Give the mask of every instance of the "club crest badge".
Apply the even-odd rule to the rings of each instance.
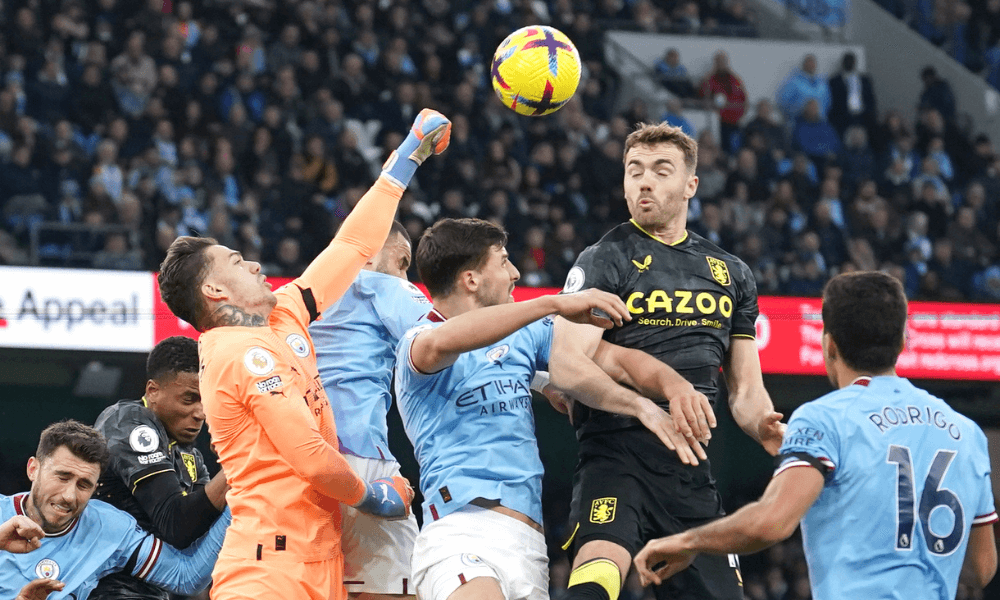
[[[730,285],[731,280],[727,264],[722,260],[712,257],[706,257],[708,263],[713,277],[720,285],[726,286]]]
[[[501,358],[505,356],[509,352],[510,348],[508,344],[504,344],[493,348],[487,351],[486,356],[489,360],[495,363],[499,364]]]
[[[57,579],[60,573],[60,567],[54,560],[47,558],[38,562],[35,568],[35,573],[38,578],[52,580]]]
[[[181,452],[181,456],[182,460],[190,477],[192,482],[197,482],[198,476],[195,455]]]
[[[287,336],[285,341],[290,347],[295,355],[301,358],[305,358],[309,355],[310,351],[309,345],[305,337],[299,334],[294,333]]]
[[[615,517],[617,498],[611,497],[601,498],[593,500],[590,516],[590,522],[598,524],[602,524],[612,522]]]
[[[574,266],[567,275],[566,281],[563,290],[564,293],[574,293],[579,291],[583,288],[586,278],[584,270],[578,266]]]

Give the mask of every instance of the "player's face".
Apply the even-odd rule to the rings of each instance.
[[[365,268],[371,270],[403,279],[407,279],[407,272],[411,263],[412,255],[411,244],[399,233],[392,235],[380,251],[376,254]]]
[[[487,258],[482,266],[475,271],[479,281],[479,286],[476,291],[476,297],[480,306],[493,306],[514,301],[512,294],[516,282],[520,276],[518,269],[510,262],[506,247],[494,246],[490,250]]]
[[[149,380],[146,387],[146,399],[151,409],[164,426],[170,438],[179,443],[187,445],[194,442],[201,430],[205,420],[205,416],[200,393],[197,373],[182,372],[162,377],[161,381]]]
[[[693,173],[689,173],[685,164],[683,151],[672,143],[652,145],[638,145],[630,149],[626,158],[624,185],[626,202],[632,218],[644,228],[654,228],[663,226],[679,217],[686,220],[687,202],[697,191],[698,178]]]
[[[210,266],[204,285],[221,291],[225,298],[224,303],[251,313],[267,308],[267,313],[276,303],[276,299],[271,290],[271,285],[262,273],[260,263],[252,261],[245,261],[240,253],[221,245],[209,247],[206,251]]]
[[[32,484],[27,505],[27,515],[40,525],[46,533],[57,533],[63,530],[82,513],[95,490],[100,473],[100,466],[77,457],[64,446],[60,446],[47,457],[41,461],[34,457],[29,459],[27,473]]]

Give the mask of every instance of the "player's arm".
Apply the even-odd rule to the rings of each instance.
[[[228,488],[222,470],[207,484],[185,494],[175,471],[167,471],[142,480],[136,484],[133,495],[151,520],[160,536],[167,543],[178,548],[185,548],[205,534],[216,520],[225,504],[225,492]]]
[[[631,387],[652,398],[661,398],[669,401],[671,415],[677,430],[687,438],[695,438],[706,443],[711,437],[711,429],[718,425],[708,397],[696,390],[692,384],[668,365],[645,352],[620,346],[601,340],[593,356],[594,362],[618,382]]]
[[[64,582],[51,579],[35,579],[23,587],[20,591],[18,595],[14,600],[46,600],[51,593],[60,591],[66,586]]]
[[[994,529],[995,522],[972,526],[969,542],[960,575],[960,583],[979,589],[983,588],[990,583],[997,571],[997,552]]]
[[[440,153],[447,147],[450,136],[450,122],[438,112],[425,108],[417,117],[407,137],[386,163],[380,176],[347,217],[331,244],[317,257],[293,283],[302,293],[302,297],[309,314],[309,322],[313,321],[330,305],[342,296],[370,257],[375,255],[385,243],[400,199],[419,165],[433,153]]]
[[[0,525],[0,551],[5,551],[13,553],[26,553],[38,548],[45,535],[41,527],[27,516],[15,515]]]
[[[139,529],[132,537],[143,536],[141,541],[130,557],[123,570],[138,578],[176,594],[185,595],[192,595],[206,588],[211,581],[212,573],[228,527],[231,521],[231,516],[227,507],[221,514],[206,534],[185,549],[180,550]]]
[[[760,443],[769,454],[776,455],[781,445],[786,425],[779,422],[783,415],[776,412],[769,395],[764,386],[756,340],[748,337],[733,337],[725,359],[724,372],[729,393],[729,405],[735,421],[749,436]]]
[[[618,384],[593,359],[601,342],[602,330],[589,325],[571,323],[563,319],[556,319],[549,364],[551,384],[574,399],[594,408],[637,418],[686,464],[698,465],[698,458],[707,459],[703,449],[693,438],[688,439],[678,433],[669,415],[649,399],[632,390]],[[663,364],[649,357],[658,364]]]
[[[542,296],[525,302],[509,303],[476,309],[448,319],[441,326],[421,332],[413,340],[410,351],[411,364],[421,373],[435,373],[450,366],[465,352],[484,347],[503,339],[531,323],[551,314],[558,314],[568,318],[609,328],[631,318],[624,303],[618,296],[601,291],[593,289],[571,294]],[[602,311],[613,320],[594,316],[591,311],[595,309]]]
[[[788,538],[795,530],[799,522],[819,496],[824,486],[824,476],[819,470],[806,466],[802,468],[789,468],[779,473],[772,479],[760,500],[750,503],[729,516],[679,534],[651,541],[635,556],[634,563],[643,585],[658,584],[687,567],[699,553],[722,554],[734,553],[745,554],[760,551]]]

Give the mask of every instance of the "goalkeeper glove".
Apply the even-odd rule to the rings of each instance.
[[[432,154],[439,154],[445,150],[450,142],[451,122],[439,112],[425,108],[417,116],[407,137],[391,155],[383,166],[382,175],[404,189],[408,186],[418,166]]]
[[[378,479],[366,484],[366,491],[361,501],[353,506],[359,511],[374,516],[389,520],[407,519],[411,513],[410,506],[414,496],[414,491],[406,479],[399,476]]]

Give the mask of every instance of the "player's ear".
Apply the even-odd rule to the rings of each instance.
[[[38,472],[40,467],[40,461],[33,456],[29,458],[27,465],[27,475],[30,481],[34,482],[37,477]]]
[[[458,285],[466,290],[466,291],[473,292],[477,291],[480,284],[481,278],[479,271],[475,270],[465,270],[459,276]]]
[[[149,379],[146,383],[145,390],[145,396],[148,402],[158,391],[159,389],[159,384],[153,379]]]
[[[685,190],[684,196],[685,200],[689,200],[694,197],[697,191],[699,180],[697,176],[692,173],[688,178]]]
[[[825,357],[830,361],[836,360],[839,355],[839,351],[834,340],[829,332],[824,331],[822,335],[822,346]]]
[[[202,284],[200,290],[208,302],[218,302],[228,299],[228,292],[221,284],[211,279],[206,279]]]

